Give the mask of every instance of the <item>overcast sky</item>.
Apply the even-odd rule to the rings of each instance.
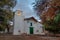
[[[14,6],[14,11],[17,10],[22,10],[24,13],[26,17],[34,16],[35,18],[39,20],[39,18],[36,14],[33,9],[32,2],[33,4],[34,0],[17,0],[17,3],[15,7]]]

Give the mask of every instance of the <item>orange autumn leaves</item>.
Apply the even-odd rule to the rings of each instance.
[[[60,6],[60,0],[52,0],[52,2],[51,0],[47,6],[50,6],[47,11],[42,12],[41,18],[43,23],[44,22],[47,20],[53,20],[56,14],[57,9],[58,10],[57,6]]]
[[[49,3],[53,6],[60,6],[60,0],[53,0]]]

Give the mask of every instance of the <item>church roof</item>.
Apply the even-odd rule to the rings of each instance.
[[[23,20],[28,20],[32,19],[37,22],[39,21],[37,20],[33,17],[28,17],[30,18],[26,18]]]

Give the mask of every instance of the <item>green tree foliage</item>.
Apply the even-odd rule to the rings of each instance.
[[[60,33],[60,10],[59,13],[58,12],[52,21],[51,19],[46,21],[44,24],[45,29],[49,31],[49,32],[56,33]]]
[[[16,4],[17,1],[15,0],[0,0],[0,27],[5,28],[7,24],[8,20],[11,20],[13,16],[13,11],[12,10]]]

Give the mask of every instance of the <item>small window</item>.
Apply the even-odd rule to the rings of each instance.
[[[36,32],[39,32],[39,30],[36,30]]]
[[[18,32],[21,32],[19,29]]]
[[[42,28],[42,26],[39,27]]]
[[[26,22],[29,23],[29,21]]]
[[[32,23],[30,23],[30,26],[32,26]]]

